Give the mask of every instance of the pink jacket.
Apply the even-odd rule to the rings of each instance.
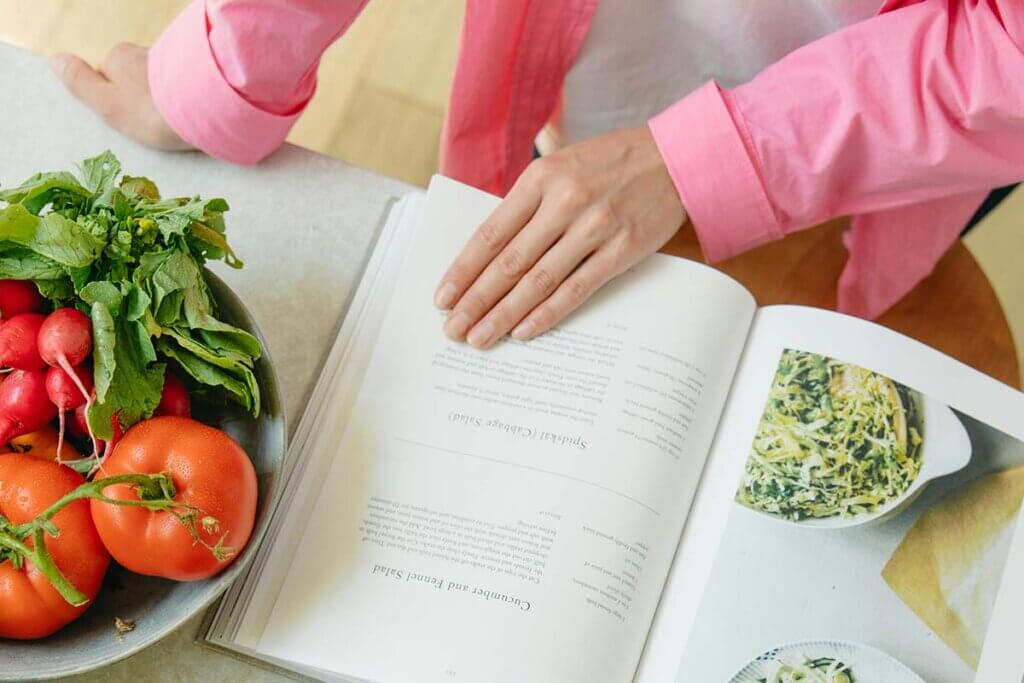
[[[839,31],[792,53],[743,86],[725,91],[711,81],[648,122],[710,263],[840,215],[853,216],[846,242],[850,256],[839,284],[839,309],[869,318],[879,315],[931,272],[990,188],[1024,178],[1024,0],[888,0],[877,17]],[[349,27],[367,0],[284,0],[256,3],[245,0],[196,0],[174,21],[150,52],[149,78],[156,106],[182,138],[212,155],[242,164],[256,163],[280,145],[315,90],[319,55]],[[557,106],[561,84],[580,47],[597,0],[468,0],[459,60],[442,138],[442,173],[502,195],[531,159],[532,141]]]

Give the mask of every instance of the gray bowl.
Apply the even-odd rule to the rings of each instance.
[[[265,353],[255,368],[262,395],[262,413],[257,420],[241,411],[226,410],[211,420],[205,415],[200,418],[223,429],[239,442],[253,460],[258,475],[259,489],[255,527],[250,541],[243,552],[226,571],[206,581],[183,583],[132,574],[112,562],[100,594],[83,616],[54,635],[37,641],[16,641],[0,639],[0,680],[45,680],[83,673],[127,657],[160,640],[216,600],[242,571],[265,534],[270,512],[279,493],[280,473],[286,449],[286,429],[277,380],[269,355]],[[254,334],[267,351],[266,342],[245,306],[218,277],[207,271],[207,280],[225,320]],[[115,637],[114,617],[135,621],[135,629],[121,638]]]

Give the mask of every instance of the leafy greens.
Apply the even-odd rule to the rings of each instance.
[[[250,334],[219,319],[216,305],[201,269],[208,260],[220,260],[237,269],[243,265],[226,242],[223,214],[229,209],[224,199],[162,198],[156,185],[150,179],[122,175],[119,160],[108,151],[82,162],[77,176],[67,172],[37,173],[17,187],[0,191],[0,201],[8,205],[0,211],[0,278],[31,280],[55,306],[75,306],[91,317],[93,332],[93,365],[96,399],[87,419],[99,438],[110,439],[115,415],[124,429],[151,415],[159,402],[167,363],[174,363],[197,384],[221,390],[257,416],[261,400],[253,369],[262,352],[259,342]]]
[[[782,355],[736,498],[747,507],[794,521],[839,516],[849,517],[872,513],[904,494],[920,473],[923,425],[915,393],[890,379],[860,367],[812,353],[788,349]]]

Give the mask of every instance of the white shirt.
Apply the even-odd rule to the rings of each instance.
[[[599,0],[582,48],[564,83],[562,107],[537,141],[543,153],[610,131],[644,124],[648,119],[712,78],[728,88],[748,81],[762,69],[794,50],[842,27],[874,16],[881,6],[881,0]]]

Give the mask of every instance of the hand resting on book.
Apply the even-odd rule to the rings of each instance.
[[[663,246],[686,221],[686,213],[650,132],[645,127],[619,131],[570,146],[533,162],[517,181],[505,199],[480,226],[443,276],[434,297],[437,307],[450,311],[443,327],[447,336],[456,341],[466,340],[475,347],[488,348],[507,333],[522,341],[548,330],[587,300],[596,290]]]

